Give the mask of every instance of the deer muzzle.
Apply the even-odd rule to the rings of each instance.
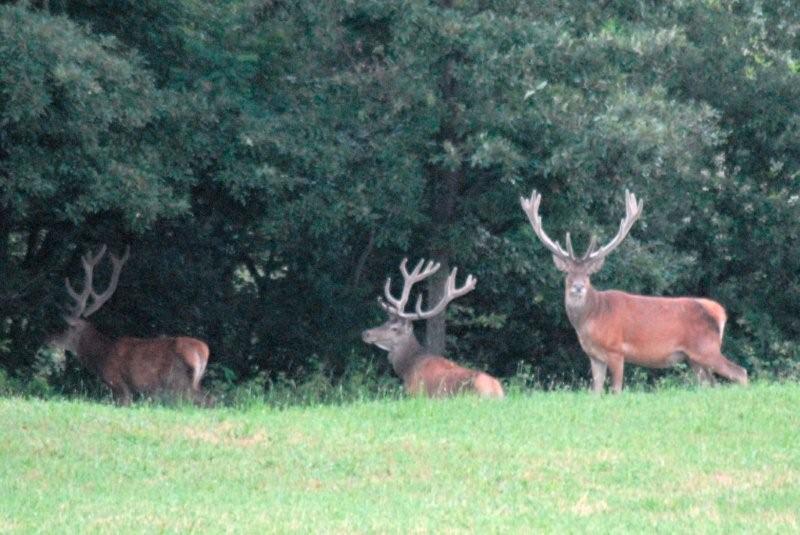
[[[370,344],[374,342],[376,340],[371,328],[366,330],[362,331],[362,340],[366,343]]]
[[[586,284],[580,282],[576,282],[571,285],[569,289],[570,296],[574,298],[580,298],[584,296],[587,290]]]

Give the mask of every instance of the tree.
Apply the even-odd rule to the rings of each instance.
[[[428,343],[504,376],[513,372],[519,361],[532,362],[540,376],[563,382],[586,376],[586,362],[563,312],[561,279],[531,233],[517,200],[535,188],[542,192],[549,233],[556,236],[570,230],[579,243],[596,231],[601,239],[615,231],[626,186],[646,201],[644,217],[595,283],[641,293],[705,295],[720,300],[730,311],[729,355],[751,367],[790,367],[798,360],[797,195],[798,23],[792,2],[580,2],[545,0],[530,3],[456,0],[348,3],[235,1],[223,3],[68,0],[31,6],[2,6],[0,122],[0,199],[2,203],[0,266],[4,338],[12,338],[13,369],[23,367],[66,273],[82,250],[101,241],[132,244],[132,257],[101,327],[114,334],[189,334],[209,340],[213,362],[243,377],[260,370],[299,377],[320,366],[338,372],[372,356],[359,340],[359,331],[380,317],[374,299],[402,256],[428,256],[476,275],[479,286],[448,314],[448,337],[441,317],[429,327]],[[439,281],[427,289],[434,301]]]
[[[166,214],[184,211],[189,204],[178,187],[184,177],[165,162],[157,144],[157,133],[165,95],[158,91],[139,56],[121,46],[113,37],[96,37],[62,17],[54,17],[18,6],[0,6],[0,88],[0,178],[0,240],[0,294],[5,333],[17,344],[12,353],[20,360],[36,341],[29,338],[46,314],[42,308],[52,294],[54,276],[63,273],[65,259],[77,241],[144,229]]]

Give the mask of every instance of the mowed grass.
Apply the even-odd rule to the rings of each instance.
[[[278,410],[268,407],[206,409],[141,405],[127,408],[82,402],[0,399],[0,532],[314,532],[337,533],[366,532],[519,532],[783,532],[800,529],[800,385],[757,384],[748,388],[678,389],[597,397],[581,392],[532,393],[496,402],[466,398],[438,401],[412,399]]]

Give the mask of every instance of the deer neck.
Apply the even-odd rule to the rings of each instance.
[[[100,332],[92,324],[87,324],[85,328],[78,338],[75,350],[79,360],[85,367],[99,372],[110,353],[114,341]]]
[[[401,377],[405,377],[415,365],[419,358],[424,352],[424,348],[418,341],[413,333],[410,337],[403,343],[391,350],[388,355],[389,360],[396,374]]]
[[[568,289],[565,293],[565,306],[568,318],[573,327],[579,332],[585,323],[602,305],[603,296],[601,292],[596,291],[593,287],[589,286],[586,291],[585,297],[579,301],[574,300],[570,297]]]

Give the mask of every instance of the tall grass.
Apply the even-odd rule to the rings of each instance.
[[[260,403],[206,410],[190,407],[141,405],[125,408],[76,400],[0,399],[0,532],[244,532],[440,532],[700,532],[782,532],[799,529],[800,477],[800,385],[789,383],[706,389],[664,389],[654,392],[629,391],[617,396],[596,397],[584,392],[555,391],[514,394],[504,401],[489,402],[467,397],[448,400],[388,399],[329,405],[275,407]]]
[[[371,400],[401,399],[404,395],[401,382],[391,371],[387,364],[382,367],[374,361],[365,360],[354,355],[350,360],[354,363],[342,371],[335,372],[321,364],[306,370],[299,370],[292,376],[282,373],[271,375],[262,370],[242,379],[226,367],[212,363],[203,379],[203,388],[221,405],[236,407],[265,404],[276,407],[307,406],[322,404],[340,404]],[[47,399],[78,399],[111,402],[110,391],[97,377],[63,354],[46,348],[37,353],[34,365],[26,376],[12,378],[0,367],[0,394]],[[528,362],[520,361],[512,376],[501,378],[506,391],[519,395],[540,390],[583,390],[589,388],[588,370],[576,371],[572,376],[543,377]],[[678,387],[697,388],[697,380],[687,364],[679,364],[668,370],[651,370],[634,366],[626,367],[625,386],[626,390],[647,391]],[[800,379],[793,375],[785,377],[762,370],[755,377],[767,380],[785,380]],[[150,401],[170,403],[170,399],[162,398]]]

